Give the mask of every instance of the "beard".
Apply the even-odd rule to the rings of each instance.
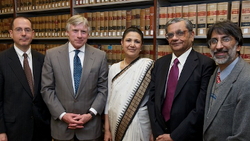
[[[224,64],[229,62],[235,59],[237,53],[236,51],[238,44],[236,43],[233,48],[229,49],[225,49],[217,50],[217,49],[214,51],[211,50],[211,54],[216,63],[220,64]],[[217,53],[221,53],[222,52],[227,54],[223,56],[216,56]]]

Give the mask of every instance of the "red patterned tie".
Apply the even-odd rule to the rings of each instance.
[[[220,72],[218,72],[217,74],[216,81],[218,85],[221,81],[220,76]]]
[[[34,87],[33,83],[33,79],[30,67],[28,62],[27,55],[25,52],[23,55],[24,56],[23,65],[24,70],[26,77],[28,81],[28,83],[30,87],[33,97],[34,95],[34,88],[32,87]]]
[[[168,77],[167,85],[166,96],[163,106],[162,113],[166,122],[167,121],[170,119],[170,114],[173,100],[177,84],[178,80],[179,71],[178,66],[179,60],[177,58],[174,60],[174,64],[171,69]]]

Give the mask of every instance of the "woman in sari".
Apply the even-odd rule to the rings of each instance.
[[[145,92],[151,78],[151,69],[153,65],[153,60],[146,58],[140,58],[139,54],[142,48],[143,40],[143,33],[138,28],[132,27],[128,27],[125,31],[122,38],[121,43],[125,56],[124,60],[120,62],[114,64],[110,67],[108,79],[108,89],[109,93],[105,111],[105,141],[149,141],[151,133],[151,127],[146,104],[148,99],[148,94],[147,96]]]

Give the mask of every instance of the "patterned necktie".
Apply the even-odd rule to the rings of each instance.
[[[220,76],[220,72],[218,72],[217,74],[216,81],[218,85],[221,81]]]
[[[78,89],[80,81],[82,70],[81,62],[79,57],[78,56],[78,52],[79,54],[80,50],[75,50],[74,63],[74,78],[75,92],[75,96],[76,96]]]
[[[167,85],[166,96],[163,106],[162,113],[166,122],[167,121],[170,119],[170,114],[173,100],[177,84],[178,80],[179,71],[178,66],[179,60],[177,58],[174,60],[174,64],[171,69],[168,77]]]
[[[24,70],[28,83],[31,90],[32,95],[34,96],[34,88],[33,79],[30,67],[28,62],[27,55],[25,52],[23,55],[24,56],[23,65]]]

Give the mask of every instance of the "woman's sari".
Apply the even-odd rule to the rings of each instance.
[[[111,132],[112,136],[112,140],[117,141],[122,141],[120,140],[128,141],[132,141],[149,140],[151,132],[151,128],[146,104],[148,97],[145,96],[145,92],[149,83],[151,79],[151,70],[153,66],[153,60],[146,58],[138,58],[117,74],[112,80],[111,86],[109,90],[108,109],[108,114]]]

